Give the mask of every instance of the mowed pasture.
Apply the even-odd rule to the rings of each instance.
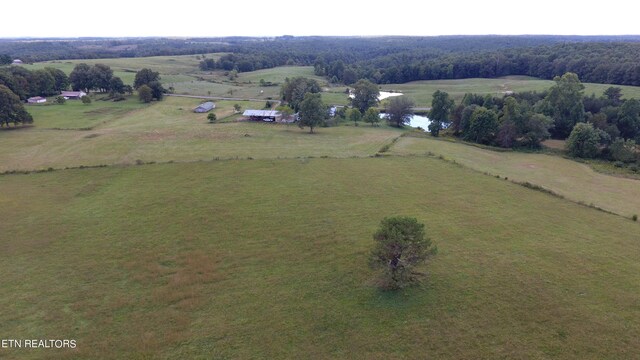
[[[93,120],[73,119],[76,115],[77,106],[89,113],[113,112],[112,103],[96,101],[84,107],[80,104],[38,107],[39,113],[34,114],[34,127],[0,132],[0,171],[41,169],[143,162],[189,161],[234,158],[285,158],[330,156],[335,157],[372,156],[383,146],[401,134],[402,130],[386,127],[373,128],[369,126],[320,128],[313,134],[295,125],[233,121],[238,119],[233,116],[233,104],[238,103],[245,109],[263,109],[264,102],[236,101],[217,102],[218,106],[214,111],[222,123],[208,124],[207,115],[191,112],[202,100],[187,98],[168,97],[161,102],[137,108],[133,98],[128,105],[123,103],[123,111],[109,121],[102,123]],[[50,130],[51,125],[64,123],[66,127],[84,127],[88,124],[96,125],[89,131],[67,130]],[[58,119],[47,123],[47,118]],[[127,105],[131,110],[123,112]]]
[[[76,339],[76,350],[0,349],[0,358],[19,359],[331,358],[368,359],[408,358],[517,359],[541,358],[568,359],[632,358],[640,352],[640,243],[638,223],[625,218],[640,212],[639,182],[594,173],[587,166],[555,156],[492,151],[448,141],[402,136],[406,130],[365,125],[317,128],[316,135],[292,125],[239,121],[232,104],[260,110],[266,101],[221,100],[214,111],[220,122],[209,124],[206,115],[191,112],[203,100],[172,97],[147,105],[132,97],[121,103],[94,101],[89,105],[69,101],[66,105],[27,107],[34,115],[34,126],[0,132],[0,171],[53,169],[48,172],[0,175],[0,211],[7,214],[0,223],[0,334],[9,339]],[[373,245],[372,236],[384,216],[411,215],[423,222],[440,252],[424,270],[429,274],[423,286],[396,292],[377,291],[366,258]],[[164,71],[187,84],[198,84],[197,94],[206,96],[213,86],[229,86],[235,95],[268,96],[276,87],[259,87],[259,80],[278,82],[288,75],[309,74],[310,67],[288,67],[241,74],[236,82],[225,80],[223,73],[199,72],[195,57],[183,61],[196,73]],[[564,196],[566,200],[504,180],[533,182]],[[426,106],[432,97],[428,86],[419,90],[418,106]],[[328,98],[344,99],[344,88],[326,88]],[[601,207],[626,217],[579,205],[578,201]],[[492,92],[491,80],[470,82]],[[373,157],[384,145],[392,145],[386,156]],[[532,87],[541,80],[521,79]],[[62,168],[107,165],[99,168]]]
[[[0,176],[0,207],[13,213],[0,222],[0,287],[0,332],[16,339],[47,338],[75,338],[78,345],[74,350],[0,349],[0,355],[6,359],[145,358],[318,358],[382,359],[395,358],[527,358],[582,359],[631,358],[640,352],[640,277],[638,225],[618,216],[610,215],[430,157],[385,157],[360,159],[241,160],[64,170],[37,174]],[[373,244],[371,237],[382,217],[399,214],[418,217],[440,250],[426,269],[428,276],[424,286],[394,293],[379,292],[373,285],[366,258]]]
[[[30,70],[41,69],[45,67],[52,67],[60,69],[69,75],[76,64],[85,63],[91,65],[98,64],[104,64],[110,66],[114,72],[114,76],[119,76],[127,84],[133,84],[134,77],[136,72],[143,68],[149,68],[160,73],[162,78],[163,82],[187,81],[191,79],[190,74],[199,71],[198,65],[201,60],[201,55],[185,55],[181,56],[163,56],[132,58],[80,59],[82,60],[60,60],[34,63],[30,65],[26,64],[22,66]],[[208,58],[217,59],[224,54],[216,53],[214,54],[203,54]]]
[[[320,84],[327,90],[328,83],[325,78],[314,75],[312,66],[283,66],[270,69],[265,69],[251,72],[239,73],[237,78],[232,80],[227,76],[225,71],[213,71],[199,72],[195,75],[196,79],[192,79],[185,81],[168,82],[164,85],[174,87],[176,93],[181,94],[206,95],[210,96],[240,98],[248,98],[270,100],[276,100],[280,98],[280,89],[286,78],[291,78],[299,76],[305,77],[316,80]],[[260,80],[264,80],[265,83],[271,83],[273,86],[260,86]],[[325,102],[332,103],[330,100],[325,98]],[[346,100],[342,102],[346,105]],[[330,94],[325,92],[323,95]]]
[[[528,182],[552,191],[573,201],[595,206],[628,217],[640,214],[640,180],[611,176],[594,171],[590,166],[558,156],[532,153],[494,151],[462,143],[425,137],[402,137],[392,147],[390,153],[397,155],[422,155],[430,153],[452,160],[467,167],[518,182]]]
[[[431,101],[433,93],[438,90],[445,91],[459,104],[466,93],[487,94],[499,97],[505,96],[506,92],[511,91],[515,92],[534,91],[540,92],[548,89],[554,85],[554,81],[522,76],[508,76],[492,79],[477,78],[473,79],[443,80],[436,80],[416,81],[403,84],[397,84],[381,85],[381,90],[400,92],[413,99],[417,106],[426,107],[431,106]],[[604,84],[584,83],[585,87],[584,93],[589,96],[593,93],[597,96],[601,96],[608,87],[614,86],[622,88],[623,98],[633,98],[640,99],[640,87]]]
[[[30,104],[25,107],[34,119],[34,127],[41,129],[89,129],[101,124],[105,124],[119,118],[125,117],[135,110],[149,106],[142,103],[135,97],[128,97],[126,101],[114,102],[110,100],[97,100],[94,96],[91,104],[84,104],[79,100],[68,100],[62,105],[54,104],[55,97],[50,97],[47,104]]]

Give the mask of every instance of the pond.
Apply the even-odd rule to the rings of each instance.
[[[419,127],[423,129],[424,131],[428,131],[428,127],[430,123],[430,121],[428,117],[420,115],[412,115],[409,125],[410,126],[414,128],[418,128]]]
[[[396,92],[392,92],[380,91],[379,93],[378,100],[380,101],[390,97],[400,96],[404,94],[402,93]],[[349,98],[354,98],[355,95],[351,94],[349,94]]]
[[[381,101],[382,100],[391,97],[400,96],[404,94],[397,92],[391,92],[381,91],[380,90],[378,99]]]
[[[418,115],[412,115],[410,119],[409,126],[415,128],[421,128],[425,131],[428,131],[428,127],[430,123],[430,119],[426,116]],[[386,114],[381,112],[380,116],[381,118],[386,119]]]

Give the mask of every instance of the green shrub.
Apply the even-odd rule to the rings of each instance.
[[[591,158],[596,156],[598,152],[598,147],[600,140],[600,135],[597,129],[593,128],[592,124],[584,123],[577,123],[574,127],[569,137],[566,142],[566,146],[569,153],[572,157]]]

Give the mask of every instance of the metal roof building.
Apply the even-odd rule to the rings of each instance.
[[[199,113],[203,113],[208,112],[215,108],[215,104],[212,102],[206,102],[201,104],[193,110],[194,112]]]
[[[251,118],[251,120],[262,121],[267,121],[269,122],[276,121],[281,115],[279,111],[271,110],[246,110],[243,112],[243,116]]]
[[[243,114],[243,116],[254,117],[275,117],[279,115],[280,115],[279,111],[273,110],[245,110]]]

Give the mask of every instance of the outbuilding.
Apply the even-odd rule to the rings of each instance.
[[[38,96],[34,97],[31,97],[27,99],[27,102],[30,104],[44,103],[47,101],[46,98]]]
[[[215,108],[215,104],[212,102],[206,102],[201,104],[193,110],[196,113],[205,113],[210,111],[214,109]]]
[[[12,62],[13,65],[22,65],[23,63],[23,61],[19,59],[14,59]]]
[[[264,121],[269,122],[278,121],[281,117],[281,112],[274,110],[244,110],[243,116],[248,118],[254,121]]]
[[[87,95],[84,91],[62,91],[60,95],[66,99],[79,99]]]

